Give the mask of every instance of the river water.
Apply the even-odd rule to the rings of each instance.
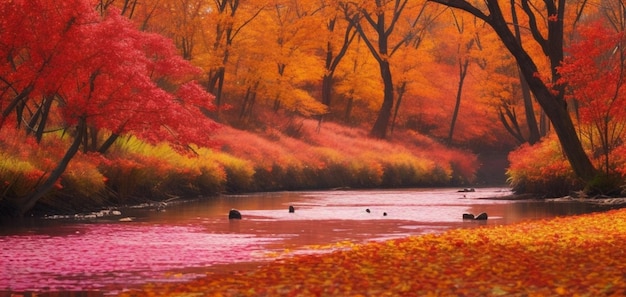
[[[216,197],[181,203],[169,203],[163,211],[157,211],[154,207],[124,208],[105,216],[85,215],[70,218],[26,219],[18,224],[0,225],[0,292],[93,291],[108,294],[150,283],[185,281],[202,275],[207,272],[249,269],[278,257],[301,253],[320,252],[319,246],[349,241],[357,243],[444,231],[451,228],[471,228],[487,225],[500,225],[605,210],[594,205],[571,202],[549,202],[537,200],[495,200],[482,198],[507,196],[511,194],[507,188],[482,188],[472,192],[460,192],[456,189],[352,190],[346,191],[285,192]],[[474,221],[462,220],[462,214],[486,212],[490,218],[486,221]],[[243,220],[228,220],[228,213],[234,207],[242,212]],[[289,204],[295,207],[295,213],[288,213]]]

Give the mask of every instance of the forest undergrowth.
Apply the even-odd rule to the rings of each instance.
[[[626,255],[626,208],[600,213],[524,222],[512,225],[483,227],[475,229],[456,229],[440,233],[362,244],[341,243],[325,254],[302,255],[275,260],[256,269],[231,273],[212,273],[191,282],[146,285],[142,289],[121,293],[125,297],[156,296],[531,296],[624,296],[626,292],[626,264],[623,260]]]
[[[348,127],[328,122],[319,127],[316,120],[300,120],[297,136],[289,136],[279,129],[273,128],[260,132],[251,132],[224,126],[211,136],[215,144],[213,148],[194,148],[190,154],[182,154],[166,144],[151,145],[132,137],[121,138],[104,154],[78,153],[51,192],[38,202],[32,213],[37,214],[89,211],[99,207],[185,199],[229,193],[264,191],[342,188],[376,188],[466,185],[473,181],[478,165],[477,156],[467,151],[449,148],[432,139],[413,132],[398,132],[391,141],[369,138],[365,129]],[[2,128],[0,142],[0,180],[5,181],[0,186],[1,197],[19,197],[38,187],[62,155],[69,141],[62,132],[46,136],[39,145],[16,130]]]

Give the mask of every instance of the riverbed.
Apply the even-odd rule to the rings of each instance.
[[[453,228],[473,228],[489,225],[499,225],[600,211],[610,207],[572,201],[514,200],[504,199],[512,194],[508,188],[479,188],[472,192],[461,192],[457,189],[356,190],[261,193],[245,195],[227,195],[184,202],[107,210],[98,213],[25,219],[18,224],[2,225],[0,231],[0,292],[26,292],[89,291],[105,294],[111,294],[150,283],[186,281],[210,272],[249,269],[275,259],[296,254],[327,252],[329,247],[341,248],[346,243],[356,243],[441,232]],[[463,220],[461,214],[486,212],[489,217],[486,221]],[[228,211],[234,208],[241,212],[242,220],[228,220]],[[296,208],[293,213],[288,211],[289,206]]]

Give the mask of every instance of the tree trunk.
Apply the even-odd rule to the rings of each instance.
[[[519,44],[513,35],[505,28],[500,28],[492,25],[502,40],[505,45],[515,57],[528,84],[536,99],[543,109],[553,126],[568,160],[577,176],[585,181],[591,181],[596,175],[596,170],[585,152],[581,143],[570,115],[567,109],[567,105],[563,97],[563,93],[559,91],[556,96],[553,91],[547,87],[541,78],[536,76],[538,69],[530,57]]]
[[[507,131],[517,140],[520,145],[526,142],[526,140],[523,136],[516,116],[515,110],[511,110],[508,106],[502,106],[499,110],[499,117],[501,122]]]
[[[453,135],[455,127],[456,122],[460,108],[462,93],[464,82],[467,72],[469,65],[469,59],[467,59],[463,62],[459,59],[459,80],[456,97],[455,107],[453,113],[449,132],[447,140],[447,144],[452,144]]]
[[[331,106],[331,96],[333,76],[332,72],[328,73],[323,76],[322,85],[322,103],[326,105],[328,109],[329,113],[330,112]],[[319,115],[318,120],[318,127],[321,127],[324,117],[323,113],[322,115]]]
[[[351,113],[353,108],[354,100],[352,93],[347,100],[346,109],[344,115],[344,120],[346,123],[350,123]]]
[[[107,139],[107,140],[103,142],[103,143],[98,150],[98,153],[103,154],[107,152],[108,150],[119,137],[120,135],[116,133],[112,133]]]
[[[518,73],[520,80],[520,84],[525,111],[526,121],[529,130],[528,143],[532,145],[539,141],[540,137],[539,129],[537,123],[532,102],[530,90],[522,72],[518,66]],[[514,24],[513,28],[515,33],[516,38],[521,46],[522,42],[520,28],[517,15],[517,11],[515,8],[515,0],[510,0],[512,19]]]
[[[399,111],[399,108],[402,102],[403,97],[404,93],[405,95],[407,82],[405,80],[398,89],[398,94],[391,124],[391,128],[390,130],[392,134],[393,134],[395,127],[396,122]]]
[[[34,89],[34,85],[32,84],[22,90],[18,95],[14,97],[11,101],[4,109],[0,118],[0,128],[3,128],[4,122],[11,112],[18,109],[18,105],[23,103],[27,100],[29,95]],[[21,112],[18,111],[17,122],[17,126],[19,127],[22,121]]]
[[[394,96],[393,83],[390,68],[389,62],[385,61],[380,62],[381,76],[383,80],[384,86],[384,97],[383,102],[374,125],[370,133],[370,135],[376,138],[385,139],[391,117],[391,113],[393,106],[394,100]]]
[[[47,123],[51,108],[54,97],[49,95],[48,95],[44,97],[44,101],[41,108],[42,113],[41,114],[41,120],[37,128],[36,135],[37,142],[40,143],[43,137]]]
[[[521,71],[519,71],[520,83],[521,87],[527,126],[529,130],[528,143],[532,145],[538,142],[541,136],[539,130],[533,107],[531,93],[527,83]]]
[[[251,96],[251,86],[248,86],[247,90],[242,102],[240,111],[239,118],[240,121],[244,119],[244,117],[246,114],[247,107],[249,104],[249,103]]]
[[[22,216],[35,206],[36,202],[52,189],[57,181],[65,171],[71,160],[76,154],[78,151],[84,135],[86,131],[86,126],[85,119],[80,118],[76,128],[76,134],[72,143],[56,167],[50,174],[43,184],[36,188],[33,193],[26,197],[16,205],[16,215]]]
[[[533,60],[524,49],[510,30],[508,24],[501,11],[498,1],[494,0],[486,0],[485,3],[490,13],[489,16],[465,0],[430,0],[447,6],[462,9],[487,22],[495,31],[503,43],[515,58],[521,71],[536,99],[550,120],[558,137],[564,152],[577,177],[588,183],[596,176],[597,172],[583,148],[568,110],[563,91],[564,85],[557,88],[549,88],[541,78],[536,75],[539,71]],[[556,70],[563,58],[563,23],[565,4],[565,0],[558,0],[558,8],[557,2],[545,1],[547,15],[551,17],[548,26],[548,37],[544,41],[536,23],[531,23],[530,28],[534,38],[539,42],[546,55],[549,57],[552,68],[553,79],[559,78]],[[522,7],[529,16],[535,18],[534,11],[526,0],[522,0]],[[557,17],[552,20],[553,16]]]

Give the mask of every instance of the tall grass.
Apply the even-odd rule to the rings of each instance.
[[[474,154],[448,148],[416,133],[406,133],[399,136],[397,140],[388,141],[369,138],[365,130],[357,128],[351,128],[332,123],[326,123],[319,129],[315,120],[303,120],[299,129],[299,138],[288,137],[274,130],[267,137],[226,127],[216,136],[219,142],[224,144],[225,151],[239,158],[250,160],[255,166],[255,180],[259,190],[286,189],[348,187],[398,187],[461,184],[471,183],[478,165]],[[246,141],[236,141],[242,139]]]
[[[150,200],[160,201],[175,198],[213,195],[225,192],[231,193],[257,191],[315,189],[346,187],[368,188],[377,187],[411,187],[445,185],[457,185],[471,183],[477,166],[475,155],[463,151],[450,149],[417,133],[405,132],[388,141],[369,138],[365,129],[346,127],[327,122],[318,130],[317,121],[303,119],[296,139],[274,129],[256,134],[224,126],[213,138],[219,146],[212,148],[192,148],[189,154],[182,154],[165,144],[151,145],[132,137],[120,137],[105,155],[79,153],[71,162],[54,192],[44,199],[45,205],[65,204],[73,207],[82,203],[89,205],[113,203],[124,204]],[[34,144],[31,139],[3,128],[0,132],[4,137],[0,141],[0,189],[3,197],[23,197],[35,188],[43,177],[55,166],[68,144],[63,134],[47,135],[41,144]]]

